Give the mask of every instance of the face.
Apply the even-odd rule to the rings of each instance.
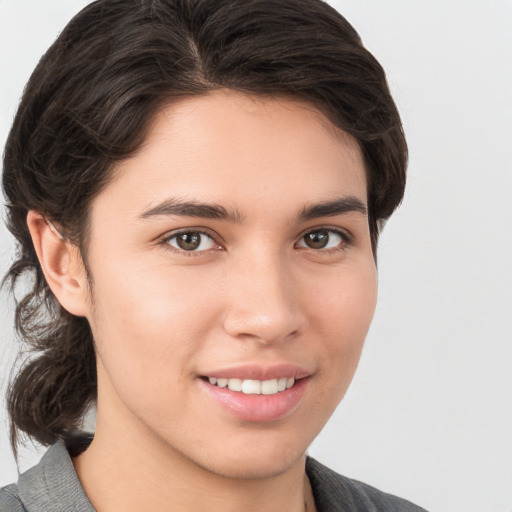
[[[114,180],[93,200],[88,265],[94,285],[87,314],[94,335],[98,357],[98,427],[105,435],[130,437],[133,446],[156,445],[160,451],[217,474],[244,477],[262,477],[280,473],[299,461],[344,395],[356,368],[376,302],[376,275],[366,213],[366,182],[362,155],[356,143],[308,105],[292,101],[256,98],[219,90],[208,95],[182,100],[159,113],[143,147],[132,157],[118,165]]]

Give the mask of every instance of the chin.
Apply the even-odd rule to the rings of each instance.
[[[305,449],[301,450],[291,446],[276,446],[272,447],[270,443],[264,448],[261,447],[262,443],[247,446],[246,450],[238,450],[232,453],[224,451],[221,456],[217,456],[206,459],[203,455],[200,460],[196,459],[194,462],[209,472],[228,478],[245,479],[261,479],[272,478],[285,473],[293,467],[299,464],[304,464],[305,458]]]
[[[305,459],[305,455],[303,454],[297,458],[292,460],[284,460],[277,456],[269,457],[264,460],[259,457],[255,460],[240,460],[222,465],[218,463],[207,469],[211,472],[223,477],[246,480],[258,480],[270,478],[274,478],[285,473],[297,464]]]

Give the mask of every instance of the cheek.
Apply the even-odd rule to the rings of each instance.
[[[153,376],[164,373],[169,384],[178,379],[185,372],[192,360],[193,354],[199,350],[217,313],[216,289],[195,272],[193,278],[186,268],[171,273],[169,267],[129,265],[129,269],[116,265],[102,265],[95,278],[94,301],[94,313],[90,321],[99,356],[107,370],[117,380],[129,375],[132,382],[142,377],[149,386]]]
[[[359,264],[347,265],[342,268],[332,270],[330,274],[317,280],[317,286],[312,287],[309,291],[309,307],[314,311],[320,325],[329,338],[336,337],[336,334],[355,342],[364,339],[374,314],[377,297],[377,273],[372,259]]]
[[[322,366],[331,376],[331,385],[343,393],[350,382],[357,366],[368,330],[375,310],[377,295],[377,277],[375,267],[372,260],[365,265],[356,267],[347,267],[333,274],[330,279],[324,280],[322,287],[318,287],[309,295],[311,311],[315,311],[310,318],[318,335],[318,343],[322,350]]]

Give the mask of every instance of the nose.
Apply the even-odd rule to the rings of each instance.
[[[240,339],[250,339],[266,345],[288,340],[304,332],[308,321],[300,302],[296,280],[293,275],[293,269],[277,255],[264,255],[260,253],[240,261],[230,269],[230,277],[226,284],[229,288],[227,295],[229,303],[225,311],[224,320],[224,329],[230,336]]]

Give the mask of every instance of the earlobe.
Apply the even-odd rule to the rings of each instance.
[[[47,283],[58,301],[67,311],[76,316],[87,316],[88,291],[86,274],[78,247],[66,240],[51,223],[36,211],[30,210],[27,216],[27,223],[32,239],[33,245]]]

